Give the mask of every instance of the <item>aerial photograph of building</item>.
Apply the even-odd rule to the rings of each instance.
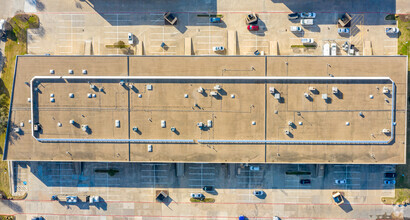
[[[164,0],[151,1],[135,0],[114,1],[100,0],[0,0],[0,65],[1,71],[0,92],[0,165],[0,219],[128,219],[148,220],[189,219],[272,219],[410,219],[410,168],[407,136],[409,95],[408,91],[410,23],[410,5],[407,0],[325,1],[306,2],[299,0],[280,1],[264,0],[246,1],[204,0],[171,2]]]

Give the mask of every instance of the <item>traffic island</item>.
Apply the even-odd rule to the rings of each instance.
[[[212,198],[208,198],[200,199],[190,198],[190,201],[193,203],[214,203],[215,201],[216,200]]]

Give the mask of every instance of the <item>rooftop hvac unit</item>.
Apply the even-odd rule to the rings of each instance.
[[[203,93],[204,91],[205,90],[201,87],[199,87],[197,91],[199,92],[197,93]]]
[[[390,134],[392,132],[388,129],[384,129],[381,131],[385,134]]]
[[[174,132],[176,131],[176,128],[175,127],[171,127],[171,131]]]
[[[309,98],[309,94],[308,93],[304,93],[304,97],[307,98]]]
[[[390,91],[388,87],[383,87],[383,92],[384,94],[388,94]]]
[[[322,94],[322,99],[327,100],[328,99],[328,95],[326,94]]]
[[[197,125],[201,130],[203,129],[204,125],[202,122],[198,122]]]
[[[153,149],[152,145],[148,145],[147,148],[148,152],[152,152],[153,150]]]
[[[164,128],[166,127],[166,121],[165,120],[161,120],[161,127]]]
[[[317,90],[315,87],[309,87],[309,91],[314,92],[318,91]]]
[[[129,88],[132,89],[134,88],[134,85],[129,85]]]
[[[333,94],[337,94],[338,92],[338,88],[336,87],[332,87],[332,90]]]
[[[115,127],[119,128],[120,126],[120,120],[115,120]]]
[[[74,120],[70,120],[69,123],[74,125],[75,123],[75,121]]]
[[[151,84],[147,85],[147,90],[152,90],[153,88]]]
[[[213,96],[217,96],[219,94],[217,92],[213,91],[209,93],[211,94],[209,95]]]
[[[280,93],[275,93],[274,95],[275,99],[280,100],[281,98],[281,97]]]
[[[50,69],[50,74],[55,74],[55,70],[54,69]]]
[[[39,125],[38,124],[34,124],[33,127],[33,131],[35,132],[39,131]]]
[[[24,127],[24,122],[21,122],[20,125],[20,127]]]
[[[133,131],[136,132],[138,132],[138,127],[133,127]]]
[[[120,80],[119,84],[122,86],[125,84],[124,80]]]
[[[291,122],[290,120],[288,123],[289,126],[292,126],[293,124],[292,120]]]
[[[270,93],[272,94],[276,93],[274,92],[276,91],[274,87],[270,87],[269,90]]]
[[[14,127],[14,132],[16,133],[20,133],[20,128],[16,127],[15,129]]]
[[[289,130],[285,130],[285,134],[288,135],[290,134],[290,131]]]
[[[87,70],[85,69],[83,69],[82,72],[83,74],[87,74]]]
[[[96,86],[94,84],[90,84],[90,88],[93,89],[95,89]]]
[[[213,124],[212,121],[213,120],[208,120],[207,123],[207,127],[211,128]]]
[[[214,89],[218,91],[221,90],[221,86],[220,85],[216,85],[215,84]]]
[[[74,71],[71,69],[69,69],[68,72],[70,74],[74,74]]]
[[[87,132],[89,128],[88,125],[83,125],[81,126],[83,131],[86,132]]]

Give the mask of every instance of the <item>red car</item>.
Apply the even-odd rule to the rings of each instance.
[[[259,30],[259,26],[257,25],[248,25],[247,29],[250,31],[258,31]]]

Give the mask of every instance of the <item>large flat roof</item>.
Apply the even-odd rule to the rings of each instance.
[[[407,82],[407,57],[360,57],[224,56],[113,56],[20,56],[17,62],[10,121],[5,159],[12,160],[138,161],[177,162],[235,162],[258,163],[405,163]],[[148,152],[148,145],[152,145],[152,152]]]

